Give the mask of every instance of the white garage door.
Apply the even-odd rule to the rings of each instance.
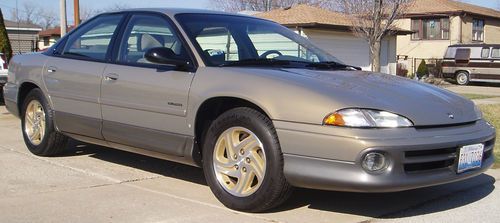
[[[347,64],[358,66],[363,68],[363,70],[370,70],[370,66],[369,47],[366,41],[362,39],[355,37],[351,34],[343,32],[322,31],[314,30],[305,30],[305,35],[313,42],[324,50],[333,55],[342,61]]]

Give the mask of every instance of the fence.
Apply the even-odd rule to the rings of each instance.
[[[414,58],[404,57],[398,56],[397,65],[397,76],[409,77],[414,78],[417,73],[420,65],[424,62],[427,69],[427,75],[431,75],[438,78],[442,78],[442,59],[430,58]],[[419,75],[425,75],[424,73]]]

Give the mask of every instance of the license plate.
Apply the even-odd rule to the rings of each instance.
[[[479,168],[482,166],[482,160],[484,148],[484,144],[475,144],[473,145],[469,145],[461,147],[459,151],[459,160],[458,164],[457,173],[461,173],[466,171],[469,170]]]

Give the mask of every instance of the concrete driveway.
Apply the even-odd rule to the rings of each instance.
[[[22,139],[19,120],[8,114],[3,106],[0,106],[0,222],[197,222],[367,222],[371,221],[410,222],[498,222],[500,218],[500,192],[497,188],[496,179],[500,179],[500,172],[495,170],[464,182],[441,186],[404,192],[384,194],[367,194],[332,192],[298,189],[287,204],[268,213],[254,214],[236,212],[225,208],[216,200],[206,185],[201,169],[120,151],[73,142],[65,153],[59,157],[47,158],[33,156],[27,150]]]

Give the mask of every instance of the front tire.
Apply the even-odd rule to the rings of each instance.
[[[286,180],[283,173],[283,157],[276,132],[270,119],[261,113],[251,108],[236,108],[228,111],[219,116],[210,126],[205,137],[203,148],[203,164],[205,176],[208,184],[215,195],[226,207],[240,211],[253,212],[261,212],[277,206],[287,200],[293,188]]]
[[[22,111],[22,115],[21,119],[23,136],[26,145],[29,151],[34,154],[40,156],[53,156],[62,152],[67,147],[68,138],[60,133],[56,131],[53,120],[53,112],[47,102],[41,90],[37,88],[29,92],[23,104]]]
[[[470,76],[468,72],[464,71],[461,71],[456,74],[456,78],[455,78],[458,85],[464,86],[469,84],[470,80]]]

